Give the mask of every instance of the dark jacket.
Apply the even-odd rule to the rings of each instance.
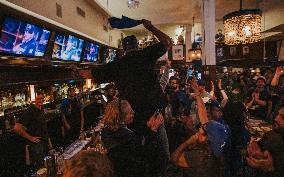
[[[102,67],[97,68],[92,71],[93,76],[96,81],[100,83],[110,82],[114,82],[119,92],[121,98],[127,100],[132,107],[135,113],[134,127],[136,133],[146,133],[142,130],[146,130],[145,124],[148,118],[152,116],[157,108],[161,108],[165,107],[165,104],[162,90],[161,90],[157,74],[154,69],[157,59],[161,57],[166,51],[165,47],[162,43],[158,43],[141,50],[133,51],[128,53],[119,59],[101,66]]]
[[[268,175],[275,177],[283,177],[284,175],[284,129],[282,126],[281,128],[277,128],[265,134],[261,140],[260,140],[259,144],[262,149],[263,150],[267,150],[271,153],[275,170],[273,173],[266,174],[262,176],[270,176]]]
[[[107,127],[102,130],[102,140],[104,144],[108,151],[107,155],[111,160],[114,166],[114,169],[118,177],[141,177],[146,176],[146,169],[147,165],[146,162],[146,158],[155,154],[158,159],[161,146],[156,133],[152,132],[145,138],[145,143],[143,144],[135,134],[131,130],[126,127],[121,127],[116,131],[112,131]]]

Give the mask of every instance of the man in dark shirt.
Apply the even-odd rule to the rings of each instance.
[[[15,132],[29,141],[30,148],[29,149],[31,158],[31,162],[35,168],[39,167],[43,164],[42,163],[44,157],[47,153],[48,149],[48,133],[47,126],[43,110],[43,105],[44,97],[42,93],[38,92],[35,101],[35,105],[32,104],[22,115],[18,122],[15,124],[14,129]]]
[[[94,78],[98,83],[109,82],[114,82],[119,92],[119,96],[124,99],[128,100],[133,107],[136,115],[137,121],[142,121],[144,126],[147,120],[146,119],[154,113],[157,108],[163,108],[164,104],[161,98],[162,93],[157,76],[154,69],[157,59],[163,55],[171,46],[171,41],[168,36],[153,26],[150,21],[142,20],[145,27],[147,29],[155,35],[156,35],[160,42],[139,51],[136,36],[128,36],[123,41],[125,55],[119,59],[110,63],[103,65],[99,68],[94,70],[86,70],[80,71],[80,75],[87,78]],[[137,133],[141,134],[141,128]]]
[[[260,76],[259,78],[258,76],[256,83],[256,87],[252,94],[251,93],[251,98],[249,102],[246,103],[246,106],[249,108],[253,106],[254,106],[254,112],[253,114],[256,118],[268,121],[267,118],[267,114],[271,112],[267,110],[270,102],[271,102],[271,96],[270,94],[265,87],[266,81],[264,77]]]
[[[68,98],[67,98],[63,100],[61,105],[60,110],[62,114],[66,143],[67,145],[74,142],[80,135],[80,130],[83,130],[84,126],[84,115],[81,103],[80,102],[76,97],[75,93],[75,89],[70,87],[68,90]]]
[[[154,70],[157,59],[166,53],[166,51],[170,49],[171,45],[171,39],[165,34],[153,26],[150,21],[142,19],[142,22],[145,28],[154,34],[158,38],[160,42],[142,50],[138,50],[138,44],[135,36],[129,36],[123,39],[123,45],[125,53],[121,58],[92,71],[88,70],[80,71],[80,75],[87,78],[94,78],[96,81],[101,83],[106,82],[114,82],[119,92],[119,96],[123,99],[128,100],[131,105],[132,105],[135,112],[135,120],[133,123],[133,129],[137,135],[142,136],[146,134],[147,127],[145,126],[148,118],[158,109],[163,109],[165,105],[164,99],[157,75]],[[160,170],[165,163],[169,158],[168,149],[168,145],[165,145],[165,155],[167,159],[160,160],[156,163],[152,163],[153,170]],[[160,135],[165,138],[165,144],[168,144],[165,132],[164,130]],[[159,165],[161,166],[155,166],[154,164]]]
[[[267,176],[272,177],[282,177],[284,173],[284,106],[282,105],[278,111],[274,119],[275,123],[275,127],[272,131],[265,133],[262,139],[257,142],[253,139],[248,147],[248,154],[247,161],[250,166],[256,169],[260,170],[257,174],[258,177],[263,177]]]

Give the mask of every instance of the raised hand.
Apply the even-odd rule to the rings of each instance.
[[[195,77],[190,81],[191,87],[193,90],[195,94],[199,94],[199,88]]]
[[[41,141],[41,137],[32,137],[28,140],[34,143],[39,143]]]
[[[151,21],[144,19],[142,19],[142,23],[144,26],[144,27],[148,29],[149,28],[153,26],[151,22]]]
[[[253,156],[251,155],[255,154],[253,155],[260,154],[262,153],[260,148],[259,145],[258,145],[256,140],[252,138],[251,137],[250,144],[248,146],[247,151],[249,156]]]
[[[214,92],[215,88],[213,81],[210,81],[211,86],[211,90],[213,90]]]
[[[261,156],[257,155],[259,156],[248,156],[246,159],[248,163],[251,167],[260,169],[264,171],[274,171],[273,159],[271,154],[267,151],[265,151],[265,152],[261,154]]]
[[[278,66],[276,69],[275,75],[276,75],[280,76],[284,74],[284,67]]]
[[[172,61],[171,60],[167,58],[166,61],[166,66],[169,66],[170,68]]]
[[[158,128],[164,123],[164,119],[162,114],[159,113],[158,115],[155,114],[148,120],[147,125],[152,131],[157,132]]]

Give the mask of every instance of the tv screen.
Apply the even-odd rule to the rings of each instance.
[[[0,51],[1,53],[18,55],[31,56],[43,56],[45,53],[48,42],[50,35],[50,31],[48,30],[32,24],[24,22],[20,20],[9,17],[6,17],[3,24],[1,33],[0,44]]]
[[[86,42],[85,46],[84,55],[84,61],[91,62],[97,62],[98,60],[99,46],[100,45],[96,43]]]
[[[84,40],[78,38],[71,35],[56,34],[55,39],[52,57],[55,58],[70,61],[80,61],[83,45]]]
[[[107,63],[111,62],[115,60],[117,56],[117,50],[115,49],[109,48],[107,49],[106,49],[103,55],[104,55],[104,62]]]

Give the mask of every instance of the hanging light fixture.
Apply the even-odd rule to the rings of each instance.
[[[225,38],[225,44],[230,45],[236,45],[241,44],[254,43],[260,41],[261,37],[261,23],[262,13],[260,9],[242,9],[242,0],[240,0],[240,10],[228,14],[223,17],[224,28]]]
[[[201,47],[200,49],[200,44],[196,42],[195,37],[195,26],[194,28],[195,22],[195,17],[193,17],[193,24],[192,22],[193,32],[194,40],[192,44],[192,49],[189,49],[188,52],[188,60],[185,61],[190,62],[192,62],[194,60],[200,60],[202,56]]]
[[[138,0],[127,0],[127,4],[130,9],[135,9],[139,7],[140,3],[140,1]]]

